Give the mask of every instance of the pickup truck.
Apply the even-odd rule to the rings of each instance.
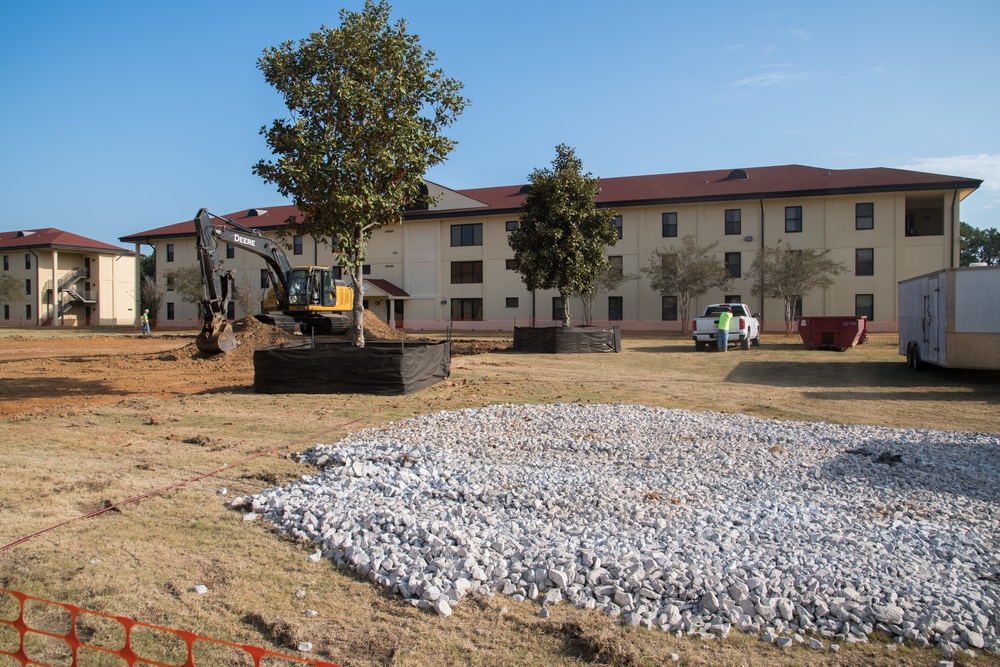
[[[694,319],[692,325],[692,335],[697,351],[705,350],[707,345],[711,345],[713,349],[717,347],[718,314],[727,305],[732,311],[733,316],[730,325],[729,344],[740,343],[742,349],[749,350],[752,345],[760,345],[760,326],[757,314],[751,314],[750,308],[746,304],[736,303],[727,304],[712,304],[707,306],[702,317]]]

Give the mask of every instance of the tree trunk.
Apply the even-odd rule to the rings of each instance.
[[[570,301],[571,293],[563,291],[560,291],[563,304],[563,316],[562,327],[571,327],[571,322]]]

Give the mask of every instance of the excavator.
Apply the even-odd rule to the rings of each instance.
[[[308,266],[292,268],[284,251],[274,240],[237,222],[200,209],[194,220],[197,234],[196,241],[204,294],[202,301],[203,327],[196,339],[197,348],[206,355],[228,352],[240,345],[227,318],[228,306],[235,292],[235,270],[225,270],[219,258],[218,248],[220,241],[263,257],[267,267],[271,286],[263,301],[263,313],[255,316],[259,320],[292,333],[331,335],[343,334],[349,329],[353,320],[353,291],[344,280],[336,278],[336,271],[329,267]],[[212,217],[225,224],[213,224]]]

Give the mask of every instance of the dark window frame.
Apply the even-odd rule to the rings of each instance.
[[[612,225],[616,230],[618,240],[623,240],[623,215],[616,215],[612,221]]]
[[[510,232],[517,230],[519,227],[519,223],[518,219],[513,221],[505,221],[505,231]]]
[[[304,255],[304,243],[302,235],[293,235],[293,255]]]
[[[617,255],[613,256],[608,256],[608,261],[611,268],[619,277],[624,275],[623,261],[624,259],[622,255]]]
[[[678,227],[677,212],[665,212],[661,214],[661,238],[676,238],[678,235]]]
[[[166,302],[166,320],[175,320],[175,304],[172,302]]]
[[[469,261],[450,262],[451,278],[451,284],[479,284],[483,283],[483,262],[480,260],[473,260]]]
[[[856,248],[855,257],[855,276],[874,276],[874,248]]]
[[[679,317],[678,307],[679,299],[677,295],[661,295],[661,321],[677,321]]]
[[[724,263],[727,269],[734,278],[740,278],[742,274],[742,252],[724,252]],[[731,259],[735,257],[736,261],[734,263]]]
[[[32,293],[32,282],[30,278],[26,279],[25,280],[25,294],[27,295],[31,295]]]
[[[226,249],[226,259],[235,259],[235,248],[233,245],[227,244]]]
[[[855,203],[856,230],[870,230],[874,229],[874,202],[865,202],[861,203]]]
[[[25,269],[29,270],[32,268],[31,263],[31,259],[32,255],[30,253],[26,253],[25,258]]]
[[[505,270],[516,270],[516,259],[505,259]]]
[[[166,262],[171,263],[175,261],[175,245],[169,242],[166,246]]]
[[[742,233],[741,228],[742,209],[726,209],[724,222],[725,226],[725,235],[739,235]]]
[[[802,211],[802,206],[785,206],[785,233],[801,233],[803,220]]]
[[[565,309],[562,297],[560,296],[552,297],[552,319],[556,321],[560,321],[564,319],[565,315]]]
[[[483,246],[483,223],[466,223],[451,225],[450,229],[451,241],[451,247],[458,247]]]
[[[622,296],[608,296],[608,320],[621,322],[624,318],[624,301]]]
[[[451,301],[451,319],[454,321],[483,321],[483,298],[453,298]]]
[[[505,308],[519,308],[519,297],[506,297],[505,302]]]
[[[868,293],[870,294],[855,294],[855,316],[858,317],[867,316],[868,320],[874,320],[874,294]],[[863,302],[869,302],[864,306]]]

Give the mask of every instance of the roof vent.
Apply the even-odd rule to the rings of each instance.
[[[29,236],[34,234],[36,232],[32,231],[18,231],[17,236],[19,238]]]
[[[524,195],[528,194],[530,191],[532,186],[529,184],[525,185],[523,185],[519,190],[519,194]]]
[[[267,214],[267,210],[254,208],[247,211],[247,217],[257,217],[262,216]]]
[[[724,180],[744,180],[748,179],[748,175],[745,170],[741,169],[733,169]]]

